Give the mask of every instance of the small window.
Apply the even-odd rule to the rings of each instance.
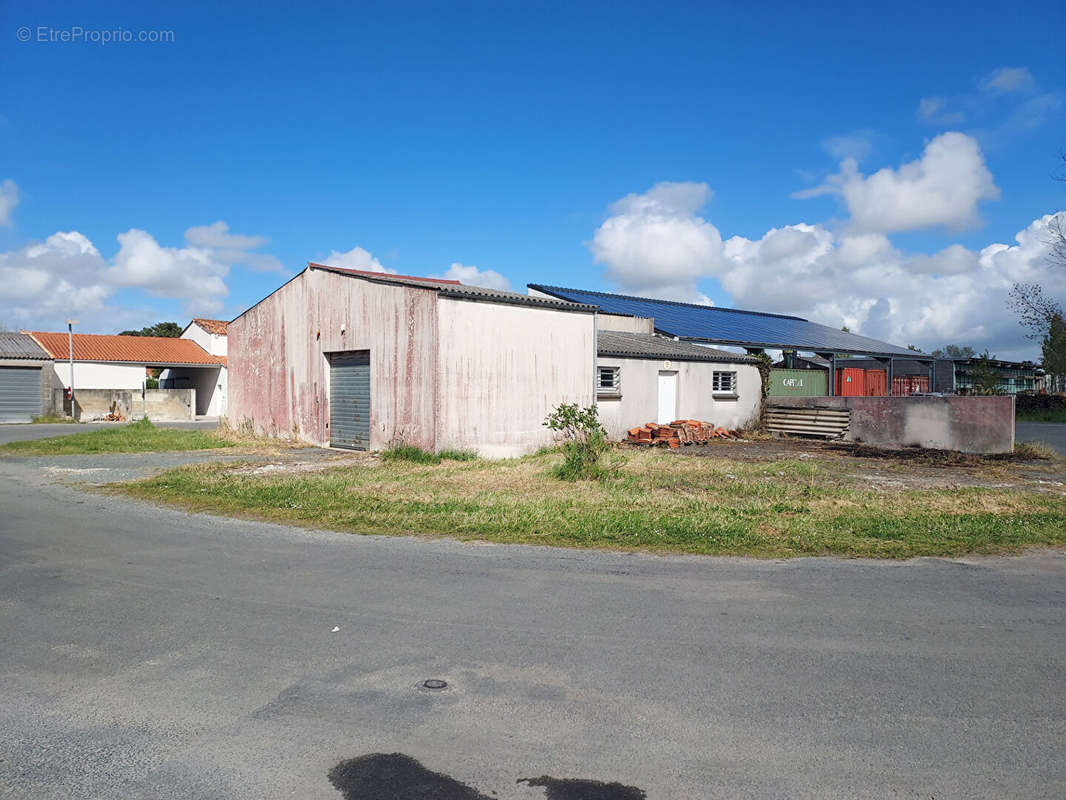
[[[620,367],[598,367],[597,392],[598,396],[617,396],[621,394],[620,381]]]
[[[714,371],[712,378],[712,390],[713,394],[737,395],[736,371]]]

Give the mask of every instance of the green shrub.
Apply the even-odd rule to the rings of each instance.
[[[596,406],[582,408],[574,404],[561,404],[550,413],[543,424],[551,430],[556,432],[562,441],[563,462],[552,469],[553,475],[562,480],[574,481],[585,479],[599,479],[606,473],[600,462],[601,458],[609,448],[606,431],[600,423]]]

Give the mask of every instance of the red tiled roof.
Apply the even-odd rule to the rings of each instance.
[[[308,266],[314,268],[325,269],[337,272],[386,280],[413,281],[436,284],[461,285],[460,280],[402,275],[389,273],[336,267],[328,265],[309,262]]]
[[[228,323],[227,321],[202,318],[194,318],[190,321],[198,325],[210,334],[217,335],[226,335]]]
[[[75,361],[127,362],[140,363],[149,366],[163,366],[173,364],[225,365],[226,358],[209,354],[195,342],[189,339],[135,336],[79,334],[73,334],[73,355]],[[55,359],[62,360],[68,358],[68,334],[64,332],[30,332],[31,336]]]

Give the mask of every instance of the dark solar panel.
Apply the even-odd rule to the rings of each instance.
[[[654,318],[656,330],[668,335],[723,344],[793,349],[818,352],[863,353],[883,355],[915,355],[914,351],[888,343],[847,332],[792,316],[720,308],[530,283],[529,288],[569,301],[595,305],[605,312]]]

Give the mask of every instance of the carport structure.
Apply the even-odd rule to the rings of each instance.
[[[828,394],[836,394],[838,358],[857,356],[872,359],[884,365],[887,372],[886,394],[891,391],[894,362],[902,358],[927,364],[932,385],[934,358],[921,352],[823,325],[795,316],[717,307],[539,284],[527,284],[531,294],[550,297],[597,306],[604,313],[653,318],[655,332],[698,344],[742,348],[750,354],[760,354],[770,350],[782,351],[787,366],[794,365],[797,354],[808,353],[824,358],[829,364]]]
[[[145,391],[148,369],[165,371],[166,388],[196,390],[196,415],[211,415],[222,383],[221,374],[226,368],[226,357],[211,355],[192,339],[116,335],[74,334],[70,342],[66,332],[31,332],[32,336],[49,355],[59,385],[67,389],[71,386],[70,345],[73,351],[75,393],[88,390],[114,390]]]

